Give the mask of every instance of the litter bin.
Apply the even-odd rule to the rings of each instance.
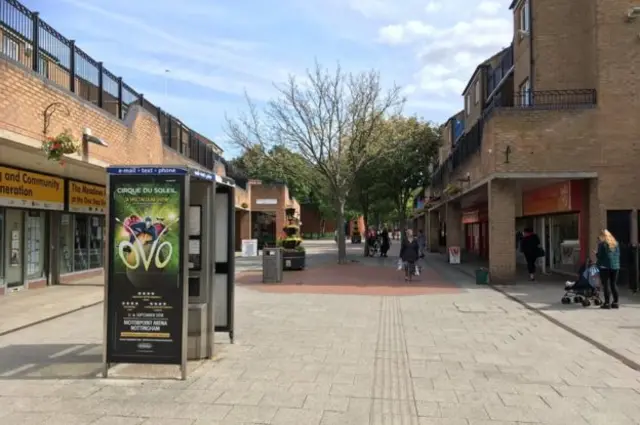
[[[476,269],[475,274],[475,278],[477,286],[478,285],[488,285],[489,283],[489,273],[488,269],[484,268],[479,268],[481,269]]]
[[[281,283],[283,276],[283,260],[282,256],[283,250],[280,248],[263,247],[263,283]]]

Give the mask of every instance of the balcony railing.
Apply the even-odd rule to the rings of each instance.
[[[431,179],[431,184],[434,188],[444,185],[446,173],[455,171],[472,156],[479,151],[482,143],[482,135],[484,123],[491,118],[492,113],[499,108],[507,108],[517,110],[559,110],[589,108],[595,107],[597,103],[597,91],[593,89],[580,89],[574,90],[533,91],[518,93],[512,96],[496,95],[486,107],[482,116],[470,131],[463,135],[450,155],[434,172]]]
[[[33,12],[16,0],[0,0],[0,29],[4,34],[5,40],[0,48],[0,54],[22,64],[35,72],[101,108],[123,121],[130,106],[138,104],[158,118],[164,144],[174,148],[186,157],[213,171],[216,162],[226,163],[215,150],[220,149],[212,141],[183,125],[181,121],[145,99],[143,94],[136,91],[104,67],[103,63],[94,59],[75,45],[75,41],[66,38],[41,19],[37,12]]]
[[[587,107],[594,107],[597,103],[597,93],[595,89],[577,89],[575,90],[528,91],[517,93],[512,96],[506,96],[498,94],[491,100],[490,106],[494,108],[536,109],[549,109],[553,110],[572,109],[577,109]]]
[[[449,156],[438,168],[431,178],[431,186],[436,187],[443,186],[446,172],[454,172],[459,168],[471,157],[481,149],[483,133],[484,120],[480,118],[472,128],[459,139],[455,147]]]
[[[487,77],[487,94],[491,94],[505,77],[507,76],[510,70],[514,65],[513,45],[511,45],[505,52],[502,57],[499,64],[493,69],[489,70]]]

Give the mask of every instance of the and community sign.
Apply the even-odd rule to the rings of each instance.
[[[5,167],[0,166],[0,205],[3,206],[21,208],[33,208],[51,210],[64,210],[65,199],[64,198],[64,179],[32,172]]]
[[[77,181],[69,180],[69,211],[81,213],[100,214],[106,214],[107,203],[106,196],[106,188],[104,187]]]

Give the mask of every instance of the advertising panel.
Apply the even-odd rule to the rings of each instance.
[[[182,355],[184,290],[183,273],[183,246],[185,177],[173,175],[111,175],[109,191],[110,195],[109,258],[107,322],[107,362],[112,363],[146,363],[181,364]]]
[[[19,208],[30,208],[52,210],[64,210],[64,179],[52,176],[6,167],[0,166],[0,206]]]

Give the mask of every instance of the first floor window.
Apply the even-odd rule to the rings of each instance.
[[[16,61],[20,60],[19,59],[19,43],[14,40],[5,34],[3,38],[3,53],[10,58]]]
[[[531,80],[527,79],[521,84],[520,89],[520,105],[523,106],[529,106],[532,104],[531,100],[531,90],[530,81]]]

